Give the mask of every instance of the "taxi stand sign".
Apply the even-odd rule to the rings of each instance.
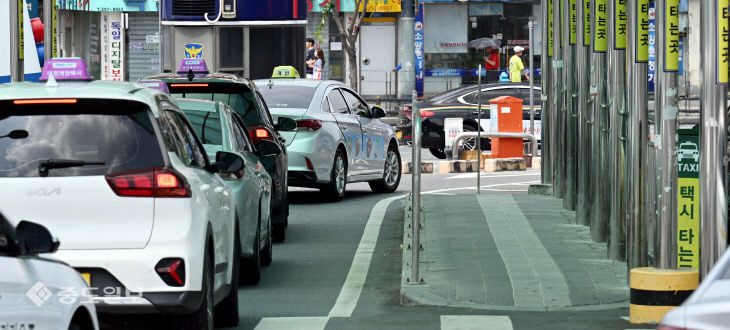
[[[82,58],[76,57],[67,57],[65,58],[52,58],[44,65],[40,80],[41,81],[48,81],[51,75],[56,80],[76,80],[89,81],[93,79],[89,76],[86,63]]]
[[[637,38],[636,43],[636,55],[635,62],[640,63],[647,63],[649,60],[649,27],[650,23],[649,16],[649,6],[650,8],[649,0],[637,0],[635,9],[638,17],[638,23],[636,27],[637,31],[635,38]]]
[[[717,77],[716,82],[720,85],[728,85],[729,81],[728,77],[730,69],[729,65],[730,61],[730,0],[717,0],[717,6],[716,11],[718,16],[717,20]]]
[[[595,3],[595,13],[594,11],[595,19],[594,40],[593,47],[593,51],[597,53],[604,53],[607,51],[608,31],[608,0],[596,0]]]
[[[677,153],[678,171],[677,194],[677,211],[678,215],[677,234],[677,264],[679,268],[690,268],[699,269],[700,255],[700,209],[699,200],[700,196],[699,173],[699,129],[678,129],[678,144]]]
[[[615,0],[615,14],[614,21],[616,26],[614,30],[615,31],[614,38],[614,49],[620,50],[621,49],[626,49],[627,39],[627,8],[626,4],[627,0]]]

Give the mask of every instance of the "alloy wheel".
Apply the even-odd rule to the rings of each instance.
[[[388,151],[385,168],[385,180],[386,184],[390,186],[394,185],[397,181],[399,177],[400,173],[400,167],[398,163],[398,157],[393,150]]]

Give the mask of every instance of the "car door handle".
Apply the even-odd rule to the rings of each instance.
[[[204,192],[210,189],[210,185],[208,184],[204,184],[200,186],[199,189]]]
[[[366,129],[362,129],[363,134],[364,133],[368,133],[368,130]]]
[[[214,190],[215,193],[222,194],[220,193],[224,192],[224,188],[222,187],[216,187]]]

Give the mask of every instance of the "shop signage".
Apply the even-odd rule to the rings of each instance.
[[[591,45],[591,4],[591,0],[583,0],[583,24],[584,32],[583,45],[587,47]]]
[[[204,45],[197,43],[189,43],[184,45],[184,54],[185,58],[190,59],[201,59],[203,55],[203,53]]]
[[[11,81],[11,69],[10,51],[11,47],[10,40],[10,28],[9,24],[0,24],[0,83],[7,83]],[[10,5],[9,1],[2,1],[0,4],[0,22],[10,22]]]
[[[570,9],[570,36],[569,43],[570,45],[574,45],[576,44],[577,34],[577,8],[576,1],[578,0],[570,0],[570,5],[569,3]]]
[[[656,73],[656,56],[655,33],[655,13],[654,2],[651,2],[649,6],[649,17],[648,40],[649,45],[648,48],[648,63],[647,67],[648,73],[648,91],[653,92],[654,90]]]
[[[650,0],[637,0],[636,3],[637,27],[633,27],[637,30],[635,35],[637,48],[636,51],[635,62],[640,63],[648,62],[649,52],[649,14]]]
[[[608,14],[608,0],[595,0],[595,11],[594,13],[595,17],[594,42],[593,51],[595,52],[602,53],[607,51],[608,29],[608,20],[607,22]]]
[[[123,51],[125,43],[123,29],[123,13],[119,12],[102,12],[101,17],[101,62],[102,80],[107,80],[124,81],[124,62]]]
[[[424,63],[424,28],[423,24],[424,20],[424,5],[421,3],[418,8],[418,13],[415,18],[414,27],[415,64],[415,85],[418,97],[422,99],[424,91],[424,70],[425,72]]]
[[[548,29],[547,33],[548,37],[548,56],[551,57],[553,56],[554,36],[553,37],[554,32],[553,15],[554,17],[553,6],[553,1],[555,0],[547,0],[548,6],[548,21],[547,25]]]
[[[664,36],[664,58],[665,58],[663,70],[669,72],[677,72],[679,68],[679,0],[664,0],[664,23],[665,27]]]
[[[616,25],[615,27],[614,40],[615,49],[626,49],[627,37],[627,13],[626,0],[614,0],[615,2],[614,21]]]
[[[677,195],[678,228],[677,237],[677,261],[678,267],[699,269],[700,229],[699,220],[700,212],[699,199],[700,195],[699,174],[699,131],[695,129],[688,130],[680,129],[678,133],[678,146],[677,150],[678,170]]]
[[[107,11],[128,12],[149,11],[154,12],[158,11],[158,0],[86,0],[82,1],[72,0],[56,0],[56,5],[58,9],[68,10],[91,11]]]
[[[355,0],[307,0],[306,3],[308,12],[321,12],[323,7],[324,7],[331,1],[335,1],[335,6],[338,6],[340,12],[355,12]],[[367,8],[367,12],[401,12],[401,0],[370,0]],[[360,11],[364,2],[360,4]]]
[[[717,83],[726,85],[729,83],[728,76],[730,69],[729,63],[730,61],[730,24],[728,23],[730,20],[730,1],[726,0],[717,0],[717,6],[716,10],[718,14],[717,35],[717,80],[716,78]]]

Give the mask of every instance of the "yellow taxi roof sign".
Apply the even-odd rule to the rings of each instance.
[[[292,66],[277,66],[279,67],[275,67],[272,74],[272,78],[300,78],[300,75],[296,68]]]

